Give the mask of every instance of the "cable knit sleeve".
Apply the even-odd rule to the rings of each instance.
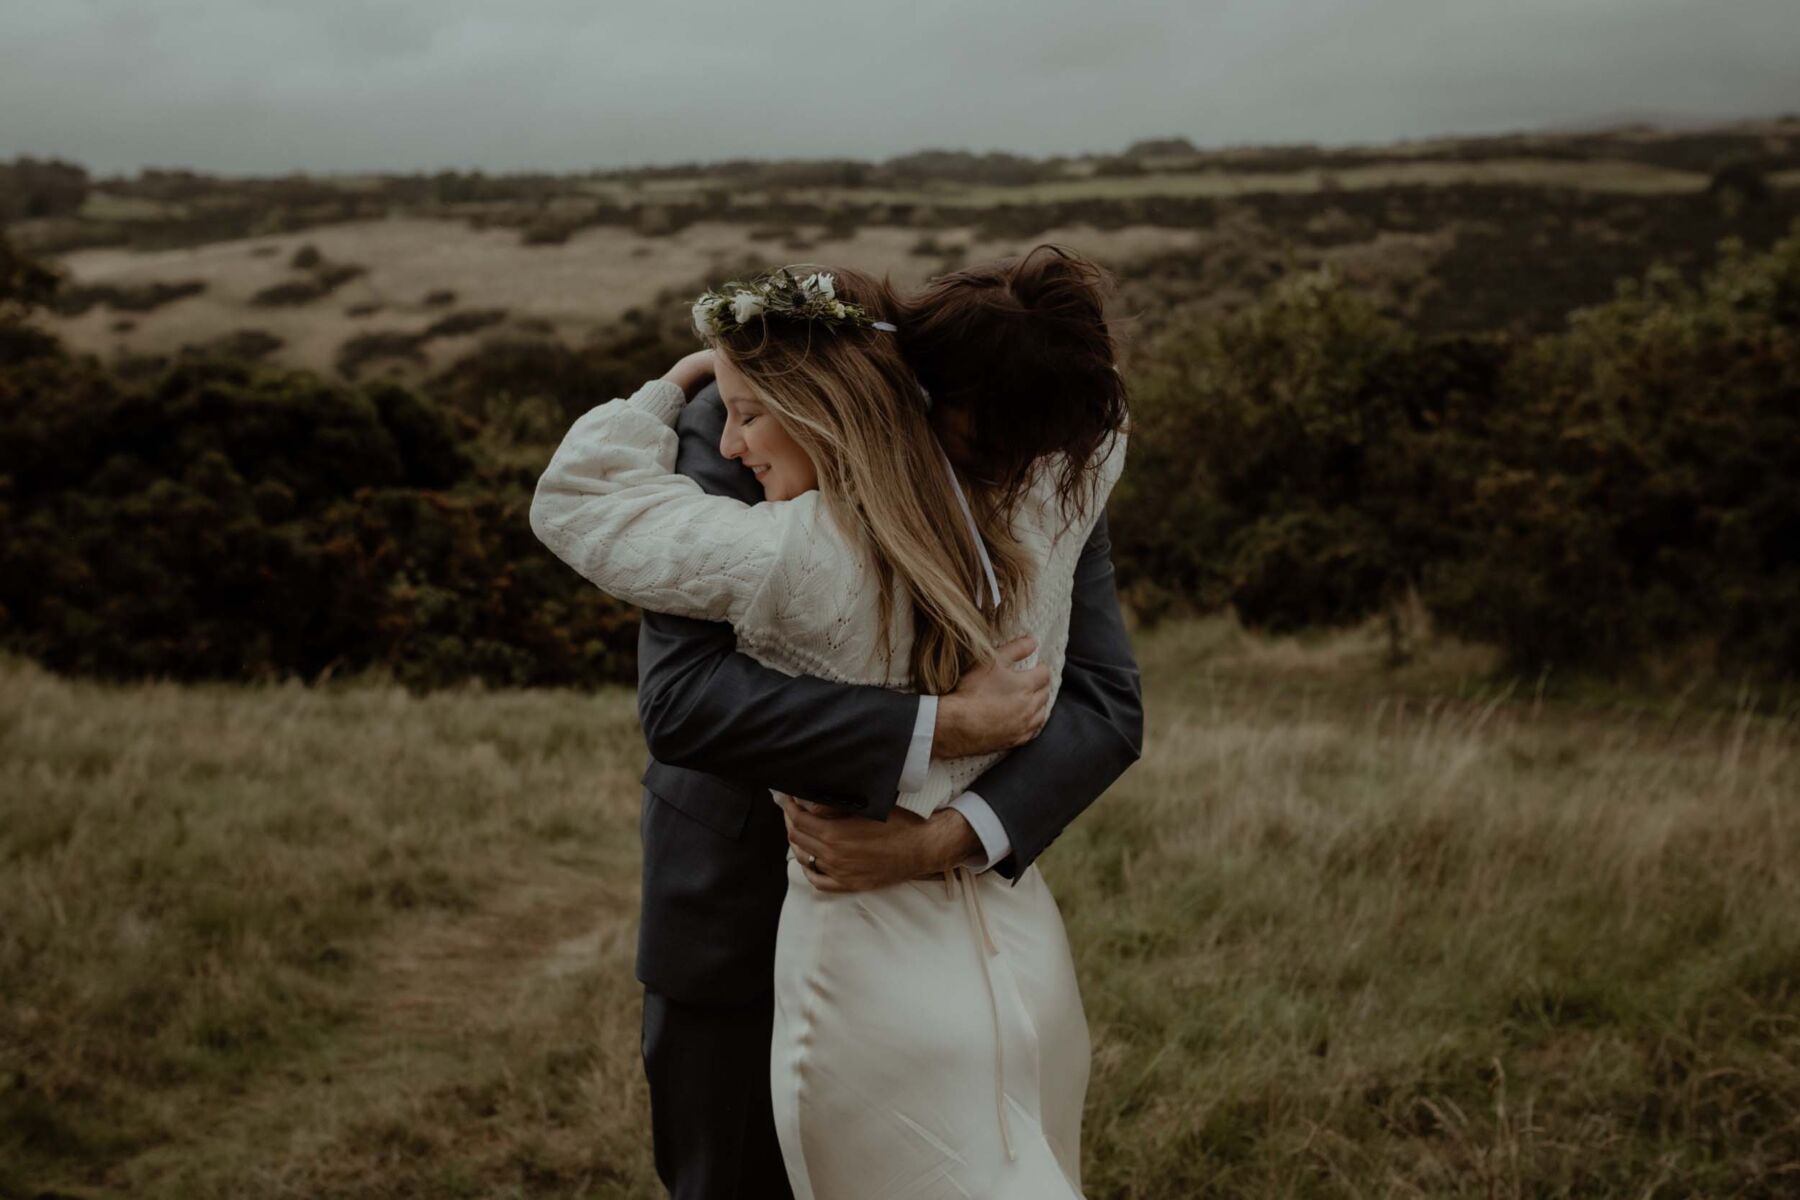
[[[812,493],[786,502],[755,505],[705,493],[695,481],[675,472],[678,439],[674,424],[687,399],[678,384],[658,379],[642,385],[631,397],[598,405],[574,421],[538,482],[529,516],[534,534],[563,561],[607,593],[639,607],[676,615],[739,624],[769,581],[784,538],[817,507]]]

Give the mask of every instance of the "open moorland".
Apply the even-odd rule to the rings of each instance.
[[[1485,652],[1435,641],[1401,672],[1383,668],[1378,629],[1301,640],[1257,638],[1216,620],[1171,624],[1139,638],[1149,718],[1144,759],[1043,860],[1069,925],[1096,1050],[1083,1139],[1086,1189],[1093,1198],[1292,1197],[1791,1196],[1800,1173],[1800,744],[1795,716],[1596,691],[1556,698],[1492,681]],[[13,659],[0,672],[0,1117],[0,1195],[79,1197],[652,1197],[632,966],[636,894],[636,775],[643,754],[630,691],[454,689],[421,696],[371,680],[314,687],[71,683]]]
[[[1800,1194],[1800,296],[1800,118],[1692,130],[1620,129],[1331,149],[1301,146],[1202,151],[1177,138],[1074,159],[930,151],[884,162],[730,162],[560,175],[220,178],[174,170],[103,179],[54,160],[0,163],[0,1199],[654,1196],[633,975],[642,740],[634,704],[636,616],[547,553],[526,520],[536,479],[572,420],[693,348],[687,305],[700,286],[779,262],[846,263],[912,281],[1055,239],[1111,267],[1133,429],[1130,464],[1108,507],[1114,562],[1146,682],[1145,756],[1043,859],[1073,940],[1096,1051],[1083,1144],[1087,1194],[1108,1200],[1208,1197],[1792,1197]]]
[[[0,215],[21,250],[57,260],[70,276],[55,329],[74,347],[112,358],[168,357],[186,346],[226,345],[293,365],[412,378],[447,367],[487,337],[549,337],[576,344],[615,324],[623,313],[751,266],[803,261],[857,266],[912,283],[951,267],[1053,239],[1089,253],[1127,278],[1121,305],[1151,329],[1189,309],[1233,308],[1288,271],[1331,263],[1393,315],[1426,332],[1555,329],[1571,308],[1609,298],[1615,281],[1663,260],[1692,275],[1707,267],[1725,236],[1766,247],[1800,214],[1800,118],[1675,132],[1644,128],[1441,140],[1334,149],[1300,146],[1199,150],[1179,138],[1141,141],[1119,154],[1043,159],[931,151],[886,161],[731,162],[557,176],[337,176],[236,180],[168,170],[98,180],[65,163],[0,165]]]

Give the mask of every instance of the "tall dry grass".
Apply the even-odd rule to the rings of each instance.
[[[1140,639],[1149,717],[1146,757],[1043,861],[1074,941],[1097,1053],[1086,1121],[1086,1187],[1091,1196],[1792,1196],[1800,1187],[1800,782],[1795,716],[1742,705],[1550,693],[1489,682],[1482,654],[1439,644],[1402,672],[1383,672],[1379,632],[1273,643],[1211,620],[1170,626]],[[72,684],[11,659],[0,678],[0,1194],[111,1196],[653,1196],[638,1053],[638,991],[631,980],[639,745],[629,693],[465,692],[416,697],[376,682],[256,688]]]
[[[566,1189],[636,1194],[647,1175],[631,964],[637,891],[635,837],[640,744],[631,694],[460,691],[415,698],[397,686],[355,683],[327,688],[72,684],[11,659],[0,673],[0,1148],[0,1195],[322,1196],[492,1194],[496,1179],[557,1180]]]
[[[1217,625],[1173,629],[1150,642],[1150,752],[1094,821],[1068,835],[1053,873],[1077,950],[1100,1049],[1088,1120],[1096,1196],[1266,1196],[1787,1195],[1800,1193],[1800,769],[1794,717],[1542,699],[1485,681],[1475,662],[1447,657],[1393,677],[1378,674],[1379,637],[1261,644]]]

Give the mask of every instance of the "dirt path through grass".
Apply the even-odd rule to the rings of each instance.
[[[623,1147],[640,1140],[636,1070],[612,1060],[635,1046],[636,994],[630,983],[636,916],[635,880],[607,879],[580,867],[554,866],[508,881],[472,911],[429,911],[403,921],[357,952],[367,976],[354,1012],[338,1029],[237,1096],[218,1101],[209,1117],[184,1110],[179,1123],[188,1135],[123,1164],[116,1177],[123,1190],[161,1195],[357,1196],[407,1194],[411,1184],[434,1194],[491,1193],[492,1175],[471,1169],[469,1139],[490,1137],[495,1168],[525,1167],[547,1185],[562,1176],[555,1143],[567,1142],[565,1166],[586,1159],[576,1178],[560,1179],[578,1194],[630,1194],[642,1170],[596,1168],[590,1156],[596,1109]],[[555,1102],[525,1060],[546,1058],[577,1069],[576,1104],[585,1110],[558,1115]],[[521,1120],[506,1111],[521,1103],[542,1105],[538,1134],[521,1140]],[[435,1161],[450,1138],[458,1143],[454,1171]],[[584,1011],[591,1000],[606,1011]]]

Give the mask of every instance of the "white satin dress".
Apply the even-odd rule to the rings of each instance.
[[[770,1080],[775,1120],[790,1181],[798,1200],[1066,1200],[1080,1196],[1080,1123],[1089,1069],[1089,1036],[1061,914],[1035,864],[1012,881],[961,867],[945,876],[854,894],[819,893],[790,858],[789,888],[778,928]],[[538,483],[531,511],[532,529],[557,555],[605,591],[646,609],[732,624],[741,650],[780,671],[909,691],[910,604],[896,594],[885,635],[894,652],[886,655],[873,567],[859,544],[836,526],[818,492],[755,505],[708,494],[674,470],[682,390],[654,380],[626,399],[598,405],[575,421]],[[1031,632],[1051,673],[1051,703],[1060,687],[1076,562],[1125,460],[1123,432],[1107,448],[1075,520],[1062,518],[1048,466],[1026,494],[1012,527],[1033,568],[1029,597],[1015,607],[1019,632]],[[924,817],[962,793],[999,755],[933,761],[921,790],[900,795],[894,821]]]
[[[963,1200],[1070,1200],[1080,1193],[1080,1125],[1090,1063],[1089,1035],[1061,916],[1037,866],[1026,869],[1015,886],[995,872],[953,874],[860,893],[818,892],[790,857],[788,890],[777,942],[771,1084],[778,1135],[796,1200]]]

